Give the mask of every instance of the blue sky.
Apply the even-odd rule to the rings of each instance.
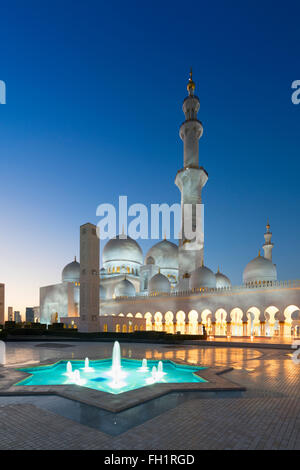
[[[200,142],[200,161],[210,176],[203,193],[205,208],[205,262],[212,270],[219,266],[238,285],[241,281],[242,271],[247,262],[256,256],[262,244],[266,221],[269,216],[275,246],[273,253],[280,279],[299,279],[300,256],[298,246],[300,235],[299,206],[300,200],[299,187],[300,107],[291,103],[291,83],[300,78],[299,62],[299,2],[287,1],[280,5],[270,1],[163,2],[119,1],[11,1],[1,6],[0,54],[1,60],[0,77],[7,85],[7,104],[0,106],[1,209],[0,253],[0,281],[6,284],[6,304],[20,310],[39,302],[38,287],[59,281],[62,267],[79,253],[79,225],[88,221],[97,223],[96,208],[100,203],[116,203],[119,195],[127,195],[129,204],[140,202],[146,204],[179,202],[180,194],[173,181],[183,162],[182,144],[177,131],[184,118],[181,107],[185,96],[189,69],[191,64],[201,105],[199,116],[205,131]],[[142,242],[144,253],[152,242]]]

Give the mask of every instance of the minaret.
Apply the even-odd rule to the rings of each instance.
[[[270,231],[270,226],[269,222],[267,222],[266,229],[267,230],[265,234],[264,235],[265,240],[265,244],[263,245],[264,255],[265,258],[270,260],[271,262],[272,260],[272,251],[274,244],[271,242],[272,234]]]
[[[96,332],[100,331],[99,306],[99,240],[97,233],[96,226],[90,223],[86,223],[80,227],[80,313],[79,332]]]
[[[194,95],[195,87],[192,77],[192,71],[191,69],[188,85],[187,84],[188,95],[184,100],[182,108],[185,115],[185,120],[181,126],[179,133],[184,145],[184,158],[183,169],[179,170],[176,176],[175,183],[181,191],[181,221],[182,237],[179,243],[179,277],[181,280],[185,273],[191,272],[203,264],[204,230],[203,223],[196,219],[196,207],[201,204],[201,192],[207,181],[208,175],[204,168],[199,166],[199,140],[203,133],[202,123],[198,120],[197,115],[200,108],[200,102],[198,97]],[[194,232],[197,225],[197,236],[192,240],[188,239],[185,224],[187,224],[188,214],[190,227]]]

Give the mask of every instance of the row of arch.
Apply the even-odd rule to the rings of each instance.
[[[186,313],[180,310],[175,313],[170,311],[164,313],[158,312],[137,313],[134,315],[130,313],[125,314],[121,313],[117,316],[143,318],[146,320],[146,330],[165,331],[171,333],[179,332],[182,334],[201,334],[205,327],[206,333],[218,336],[250,336],[254,335],[259,336],[290,336],[294,334],[300,335],[300,310],[298,306],[290,305],[280,312],[278,308],[274,306],[269,306],[264,311],[254,306],[245,311],[239,308],[234,308],[227,312],[224,308],[219,308],[214,312],[208,309],[202,311],[192,310]]]

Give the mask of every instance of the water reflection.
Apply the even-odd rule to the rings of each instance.
[[[250,360],[260,357],[260,353],[257,351],[249,349],[233,348],[218,348],[210,347],[208,348],[200,348],[168,349],[164,351],[155,349],[146,349],[145,353],[145,357],[150,360],[150,359],[161,360],[159,359],[177,360],[181,360],[194,365],[196,364],[219,365],[229,365],[235,363],[245,363]],[[126,355],[126,348],[123,348],[125,357]]]
[[[209,365],[229,366],[235,364],[244,365],[247,361],[261,358],[261,353],[255,349],[245,348],[226,347],[176,346],[156,345],[137,343],[133,345],[121,343],[122,357],[135,358],[139,359],[144,357],[149,360],[161,360],[165,359],[186,361],[192,365],[202,364]],[[62,359],[81,359],[87,356],[93,359],[97,359],[111,356],[111,351],[112,343],[66,343],[69,347],[63,348],[59,344],[43,348],[41,343],[21,344],[23,343],[7,343],[7,355],[9,364],[20,364],[38,361],[42,362],[51,361]]]

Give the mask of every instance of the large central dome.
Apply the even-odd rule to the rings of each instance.
[[[142,251],[140,247],[136,241],[128,236],[125,238],[120,238],[120,234],[114,239],[112,239],[107,242],[103,250],[102,257],[103,263],[115,262],[124,263],[134,263],[143,264],[143,256]]]

